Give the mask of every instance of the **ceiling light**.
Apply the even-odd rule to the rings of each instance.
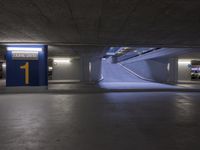
[[[42,48],[36,47],[7,47],[7,50],[10,51],[25,51],[23,52],[27,51],[31,51],[34,52],[32,51],[36,52],[34,51],[38,52],[42,51]]]

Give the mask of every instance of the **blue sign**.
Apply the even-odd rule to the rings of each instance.
[[[6,61],[7,65],[6,70],[6,85],[9,86],[47,86],[48,84],[48,64],[47,59],[48,61],[48,55],[47,46],[33,46],[27,45],[29,46],[22,45],[24,46],[11,46],[7,48],[6,57]]]

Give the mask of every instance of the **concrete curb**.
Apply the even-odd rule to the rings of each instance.
[[[32,94],[30,93],[37,94],[69,94],[74,94],[78,93],[82,94],[86,93],[84,94],[92,93],[90,94],[97,93],[113,93],[118,92],[116,93],[133,92],[200,92],[200,89],[184,89],[180,88],[174,89],[170,88],[160,89],[102,89],[98,88],[100,89],[78,89],[56,90],[52,89],[36,91],[8,91],[4,90],[0,91],[0,94]]]

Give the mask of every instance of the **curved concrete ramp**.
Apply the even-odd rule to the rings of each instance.
[[[102,68],[103,82],[148,82],[146,81],[141,79],[128,71],[118,64],[114,64],[109,61],[109,59],[107,60],[103,60],[102,63]]]

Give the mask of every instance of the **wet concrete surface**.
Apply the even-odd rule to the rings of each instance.
[[[200,93],[177,93],[163,92],[139,93],[115,93],[93,94],[9,94],[0,94],[0,149],[3,150],[89,150],[175,150],[200,150],[200,141]]]

